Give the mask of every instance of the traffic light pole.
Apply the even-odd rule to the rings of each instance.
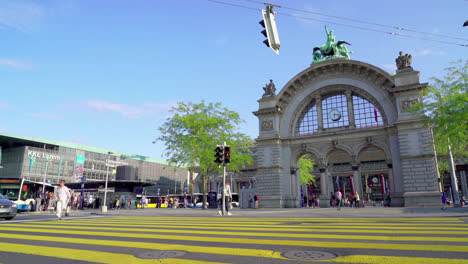
[[[223,183],[222,200],[222,215],[224,216],[226,215],[225,206],[225,190],[226,192],[225,185],[226,171],[226,167],[223,161]],[[225,141],[223,145],[224,147],[226,146],[226,142]]]

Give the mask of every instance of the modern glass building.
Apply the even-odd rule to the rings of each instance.
[[[82,177],[86,177],[87,182],[97,182],[105,180],[107,171],[106,161],[109,155],[110,164],[109,171],[109,181],[128,181],[145,183],[145,185],[152,184],[163,190],[173,193],[186,187],[188,173],[185,168],[176,168],[169,166],[167,162],[162,160],[136,155],[70,142],[66,142],[0,133],[0,143],[2,158],[0,172],[0,179],[25,179],[38,182],[45,181],[55,185],[62,179],[69,183],[81,182]]]

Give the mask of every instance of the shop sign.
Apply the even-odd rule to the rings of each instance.
[[[79,164],[84,164],[85,160],[85,156],[83,155],[77,155],[76,163]]]
[[[107,190],[107,192],[115,192],[115,188],[113,187],[108,187]],[[98,188],[98,192],[105,192],[105,188]]]
[[[61,157],[58,155],[53,155],[48,153],[40,152],[36,151],[28,150],[28,156],[32,156],[34,158],[43,158],[49,160],[57,160],[57,161],[61,160]]]

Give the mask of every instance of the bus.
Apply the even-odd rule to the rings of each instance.
[[[0,181],[0,194],[1,194],[12,201],[17,204],[17,209],[19,212],[24,211],[31,211],[35,209],[35,195],[39,188],[40,187],[44,186],[44,191],[48,191],[54,193],[56,193],[57,186],[54,186],[48,183],[37,182],[23,179],[13,178],[2,178]]]

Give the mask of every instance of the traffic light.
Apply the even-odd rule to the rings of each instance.
[[[229,146],[225,146],[224,149],[224,164],[229,164],[230,162],[231,157],[230,152],[230,148]]]
[[[276,25],[275,14],[272,9],[275,5],[269,4],[267,4],[266,9],[267,10],[261,10],[262,12],[263,20],[258,23],[265,29],[261,32],[267,39],[263,41],[263,43],[272,49],[275,53],[279,54],[280,44],[279,38]]]
[[[219,165],[221,165],[223,164],[224,156],[224,150],[223,146],[218,145],[215,149],[215,153],[214,157],[217,158],[213,161]]]

